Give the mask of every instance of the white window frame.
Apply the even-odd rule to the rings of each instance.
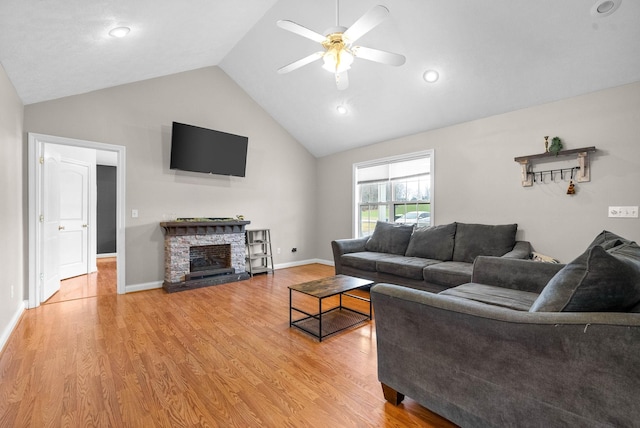
[[[430,166],[429,178],[430,182],[430,197],[431,225],[435,224],[434,220],[435,194],[435,173],[434,164],[435,154],[433,149],[428,150],[399,155],[357,163],[353,163],[352,176],[352,236],[357,238],[359,235],[360,196],[358,193],[358,169],[363,168],[399,162],[408,161],[420,158],[428,158]],[[392,212],[392,201],[388,202],[390,213]]]

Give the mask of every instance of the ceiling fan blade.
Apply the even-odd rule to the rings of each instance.
[[[320,51],[312,54],[306,57],[284,66],[276,71],[280,74],[288,73],[323,57],[324,52]]]
[[[349,43],[353,43],[365,34],[382,22],[389,14],[389,10],[385,7],[381,5],[377,5],[368,11],[361,17],[350,27],[344,32],[343,37],[348,40]]]
[[[402,55],[398,54],[380,50],[360,46],[356,46],[351,49],[354,56],[376,62],[389,65],[398,66],[405,64],[406,58]]]
[[[348,76],[348,72],[347,71],[343,71],[343,72],[335,74],[336,85],[338,90],[344,90],[348,88],[349,84]]]
[[[279,20],[276,25],[281,28],[299,35],[317,42],[322,43],[325,41],[326,37],[316,32],[289,20]]]

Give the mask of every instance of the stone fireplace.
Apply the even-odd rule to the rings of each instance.
[[[250,221],[228,220],[199,220],[183,220],[159,223],[165,234],[165,279],[162,287],[169,292],[180,291],[248,279],[249,275],[245,270],[245,227]]]

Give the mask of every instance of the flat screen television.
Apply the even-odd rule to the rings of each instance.
[[[243,177],[245,176],[248,141],[247,137],[241,136],[181,123],[173,122],[172,128],[171,147],[170,169]]]

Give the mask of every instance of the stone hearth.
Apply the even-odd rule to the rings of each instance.
[[[248,279],[250,277],[245,270],[245,227],[250,221],[228,220],[194,221],[186,220],[159,223],[165,234],[165,279],[162,287],[168,292],[180,291]],[[225,247],[228,252],[224,259],[228,258],[227,267],[220,269],[213,269],[206,271],[196,270],[192,273],[193,257],[192,247],[196,249],[210,247]]]

